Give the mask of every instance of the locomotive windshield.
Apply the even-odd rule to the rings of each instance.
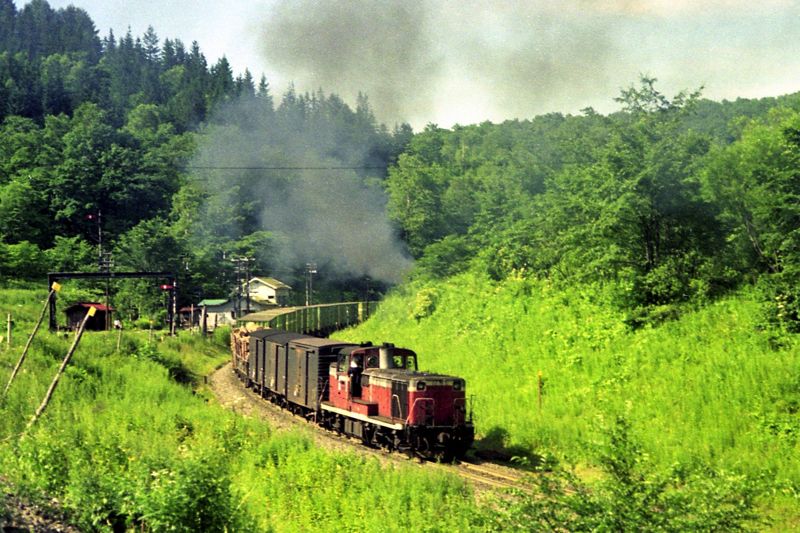
[[[407,355],[394,355],[393,359],[394,367],[397,368],[409,370],[417,370],[417,360],[415,354],[409,354]]]
[[[337,372],[347,372],[348,368],[355,366],[362,369],[380,368],[380,359],[378,353],[366,353],[366,354],[355,352],[357,353],[344,353],[339,355],[337,363]],[[391,368],[414,371],[418,370],[416,354],[409,351],[411,353],[396,353],[392,355],[392,364]]]

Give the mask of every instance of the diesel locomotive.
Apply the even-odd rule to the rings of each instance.
[[[390,345],[355,344],[272,329],[235,329],[231,336],[233,370],[242,382],[264,398],[327,429],[359,439],[367,445],[406,452],[430,459],[450,460],[464,455],[474,440],[474,427],[468,410],[464,380],[457,377],[419,371],[417,357],[414,351]]]

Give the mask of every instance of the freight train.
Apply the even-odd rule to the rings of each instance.
[[[400,451],[426,458],[448,461],[463,456],[474,441],[474,427],[468,410],[464,380],[458,377],[418,371],[417,355],[412,351],[387,344],[376,346],[369,343],[355,344],[272,329],[248,330],[244,328],[232,331],[231,340],[233,370],[242,382],[264,398],[327,429],[359,439],[366,445]]]

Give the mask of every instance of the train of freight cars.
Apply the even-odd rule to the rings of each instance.
[[[405,452],[427,458],[450,460],[464,455],[473,442],[474,428],[467,407],[464,380],[457,377],[418,371],[417,355],[413,351],[389,345],[355,344],[272,329],[249,330],[242,328],[233,330],[231,337],[233,370],[242,382],[264,398],[314,422],[327,429],[360,439],[367,445]]]

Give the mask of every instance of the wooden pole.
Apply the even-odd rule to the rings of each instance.
[[[116,352],[119,352],[120,350],[122,333],[122,329],[121,324],[118,330],[118,335],[116,348]]]
[[[25,432],[29,430],[45,410],[58,384],[59,380],[76,349],[80,341],[87,323],[90,317],[94,316],[96,310],[94,307],[90,307],[80,325],[73,343],[63,360],[41,404],[31,419],[26,427]]]
[[[543,381],[542,372],[541,369],[538,373],[538,406],[540,411],[542,410],[542,406],[543,386]]]
[[[34,327],[33,331],[29,337],[20,357],[17,363],[3,392],[3,397],[5,397],[11,385],[23,363],[33,339],[38,331],[49,305],[50,299],[56,291],[54,287],[50,292],[42,310],[38,320]]]
[[[7,346],[10,350],[11,345],[12,333],[12,314],[8,312],[7,319]]]

